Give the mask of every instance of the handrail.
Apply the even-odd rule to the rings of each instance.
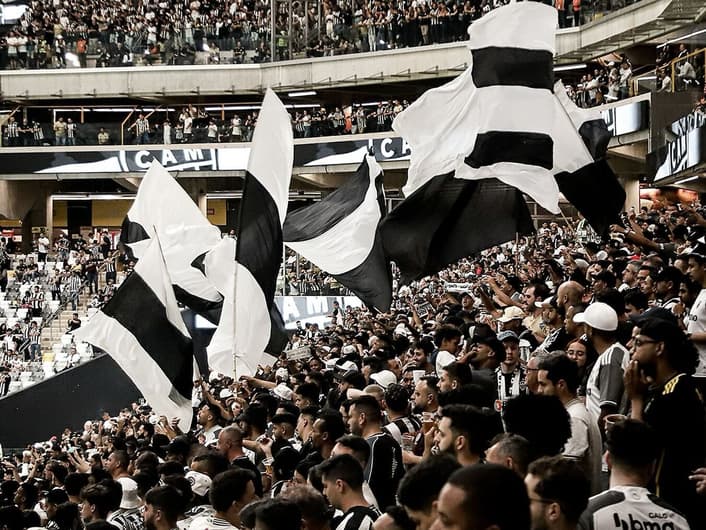
[[[121,129],[120,127],[121,135],[121,145],[124,145],[124,140],[125,124],[128,122],[131,117],[135,112],[136,108],[134,106],[133,108],[127,116],[121,123]]]
[[[676,92],[676,68],[679,63],[685,62],[692,57],[696,57],[700,55],[704,55],[704,63],[706,66],[706,48],[702,48],[686,55],[682,57],[678,57],[674,59],[670,62],[668,66],[671,72],[671,83],[670,92]]]

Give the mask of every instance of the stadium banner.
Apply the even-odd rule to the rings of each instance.
[[[706,125],[692,129],[663,146],[647,155],[647,181],[655,184],[667,178],[684,173],[685,178],[700,165],[706,162]]]
[[[283,318],[286,330],[296,329],[296,322],[300,320],[303,328],[307,323],[316,323],[321,328],[332,323],[334,307],[333,303],[338,302],[341,309],[345,311],[348,306],[355,308],[362,307],[363,303],[360,299],[354,296],[275,296],[275,302]]]
[[[116,146],[113,150],[89,146],[70,148],[60,147],[56,149],[50,147],[33,149],[31,156],[27,156],[27,148],[18,150],[0,149],[0,160],[4,174],[57,174],[86,175],[112,173],[145,173],[154,159],[171,172],[213,172],[246,171],[250,150],[249,144],[220,144],[217,148],[211,144],[200,147],[195,145],[181,146]],[[410,148],[402,138],[393,136],[380,138],[340,139],[327,138],[317,142],[296,143],[294,153],[294,167],[319,167],[323,166],[353,164],[357,167],[365,154],[372,150],[377,161],[388,161],[409,160]]]

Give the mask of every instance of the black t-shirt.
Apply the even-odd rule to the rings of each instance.
[[[256,494],[261,497],[263,493],[262,478],[261,473],[252,461],[246,456],[242,456],[234,459],[231,463],[231,468],[241,468],[250,471],[254,474],[254,485]]]
[[[366,440],[371,448],[371,455],[365,469],[365,477],[380,507],[387,507],[395,504],[395,496],[399,482],[404,473],[401,449],[400,445],[388,434],[381,432],[370,436]]]
[[[687,478],[697,467],[703,467],[706,457],[706,422],[703,403],[690,376],[680,374],[675,376],[662,386],[652,389],[645,406],[644,419],[657,433],[663,449],[657,464],[657,468],[654,479],[654,492],[661,498],[685,514],[692,528],[706,528],[706,512],[704,508],[704,500],[697,495],[694,483]]]

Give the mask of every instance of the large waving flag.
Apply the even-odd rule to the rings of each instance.
[[[355,174],[345,184],[319,202],[307,207],[288,213],[284,226],[284,239],[286,245],[331,275],[360,298],[367,306],[384,312],[389,310],[392,296],[391,268],[385,257],[378,232],[378,226],[386,211],[381,169],[374,157],[367,155]]]
[[[234,259],[236,252],[236,239],[229,237],[224,237],[218,245],[204,256],[201,265],[206,276],[224,296],[220,317],[224,325],[219,325],[216,329],[207,349],[208,362],[210,367],[221,373],[230,373],[233,369],[232,350],[234,342],[233,334],[235,285],[236,263]],[[282,318],[276,305],[272,304],[270,311],[270,319],[271,327],[269,340],[264,351],[272,357],[277,357],[285,349],[288,339]],[[244,362],[238,367],[239,375],[254,375]]]
[[[458,207],[446,216],[436,211],[432,222],[415,214],[415,208],[406,207],[408,217],[393,211],[394,227],[387,219],[382,223],[383,244],[389,257],[399,263],[408,262],[408,269],[401,267],[404,278],[416,277],[419,271],[432,272],[448,264],[436,254],[448,244],[456,245],[450,256],[463,256],[496,243],[501,236],[506,241],[523,232],[525,212],[519,212],[514,205],[519,197],[509,193],[504,194],[513,204],[497,205],[497,214],[484,218],[480,224],[459,225],[459,211],[464,205],[454,199],[463,187],[463,195],[481,193],[484,180],[491,179],[520,191],[551,212],[559,213],[560,188],[568,196],[587,181],[589,174],[603,183],[618,183],[607,164],[595,161],[563,105],[554,94],[553,62],[556,9],[538,2],[518,2],[496,9],[472,25],[470,38],[471,64],[463,74],[448,84],[428,91],[394,120],[393,127],[411,146],[411,159],[405,196],[418,204],[421,199],[437,200],[429,193],[447,194],[446,203],[452,202]],[[619,197],[592,205],[594,220],[617,218],[620,208],[614,209],[618,199],[624,200],[624,192],[617,184]],[[416,256],[404,255],[399,241],[411,238],[407,232],[425,233],[426,240],[416,242]],[[500,222],[505,229],[489,231],[494,235],[484,242],[483,234],[490,225]],[[515,210],[520,217],[502,221],[498,214]],[[457,181],[481,181],[481,186],[461,187]],[[454,231],[462,237],[448,242],[448,231]]]
[[[608,165],[604,158],[606,154],[611,135],[603,118],[599,107],[585,109],[577,107],[574,102],[570,100],[562,83],[558,81],[554,88],[556,97],[596,162],[586,166],[573,173],[563,172],[555,175],[560,190],[564,195],[581,213],[598,234],[603,235],[607,234],[610,224],[615,223],[618,213],[624,205],[626,196],[624,190]]]
[[[192,340],[182,319],[158,240],[152,239],[132,273],[124,281],[111,299],[88,322],[74,333],[76,340],[88,342],[106,351],[130,378],[156,412],[171,418],[180,418],[179,426],[186,432],[190,427],[192,416],[191,400],[195,364]]]
[[[198,265],[199,257],[216,246],[221,240],[220,230],[210,223],[187,193],[159,162],[154,160],[141,182],[134,202],[123,222],[120,241],[136,259],[142,258],[155,236],[159,237],[169,275],[174,283],[174,288],[178,301],[206,317],[213,322],[217,322],[223,297],[206,277]]]
[[[229,326],[233,327],[234,340],[230,351],[209,351],[209,363],[219,372],[230,373],[235,366],[236,375],[253,374],[264,359],[270,362],[265,353],[273,332],[270,315],[274,302],[277,278],[282,259],[283,247],[282,226],[285,220],[293,162],[293,139],[289,115],[279,99],[269,88],[266,93],[254,132],[240,209],[235,260],[233,320],[227,323],[223,317],[218,327]]]

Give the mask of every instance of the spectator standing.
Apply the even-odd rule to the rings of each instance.
[[[84,36],[80,36],[76,43],[76,52],[79,60],[79,64],[81,68],[87,68],[87,41]]]
[[[69,117],[66,124],[66,144],[68,145],[75,146],[76,144],[77,128],[77,124]]]
[[[150,127],[149,120],[143,115],[145,114],[140,113],[137,120],[128,128],[131,129],[135,128],[136,143],[141,145],[149,143],[149,139]]]
[[[58,117],[53,127],[55,139],[55,145],[60,146],[66,145],[66,137],[67,127],[66,123],[62,117]]]
[[[97,141],[99,145],[108,145],[110,142],[110,137],[108,132],[102,127],[101,127],[97,135]]]

